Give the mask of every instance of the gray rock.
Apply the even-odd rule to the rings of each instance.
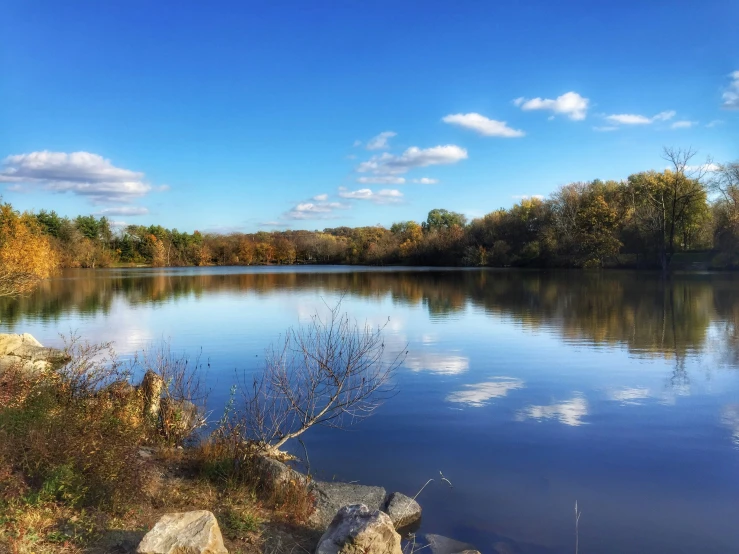
[[[439,535],[433,534],[421,534],[416,536],[416,549],[422,548],[430,554],[479,554],[475,546],[453,539]]]
[[[31,334],[0,334],[0,373],[12,368],[17,369],[27,374],[34,374],[55,368],[69,360],[69,356],[64,351],[52,348],[43,347]]]
[[[338,510],[344,506],[362,504],[366,506],[371,510],[382,510],[385,506],[385,501],[387,494],[385,488],[354,484],[331,482],[314,481],[310,485],[310,490],[315,496],[315,510],[308,522],[324,530],[331,523]]]
[[[316,554],[402,554],[400,536],[395,530],[389,516],[379,510],[371,510],[364,504],[344,506],[340,509],[321,538],[316,549]]]
[[[385,505],[383,511],[389,515],[396,529],[405,527],[419,520],[422,512],[421,506],[413,499],[396,491],[389,496]]]
[[[255,458],[263,478],[275,485],[281,485],[293,481],[300,484],[306,485],[309,479],[304,475],[291,468],[282,462],[264,455],[260,455]]]
[[[228,554],[223,542],[222,536],[217,522],[213,514],[208,511],[193,511],[191,512],[166,514],[156,524],[153,529],[146,534],[136,550],[137,554]]]

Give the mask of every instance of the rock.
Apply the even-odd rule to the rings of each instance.
[[[291,468],[284,463],[264,455],[257,455],[255,459],[263,478],[267,480],[274,485],[281,485],[293,481],[300,484],[308,485],[308,477]]]
[[[223,542],[222,536],[217,522],[213,514],[208,511],[193,511],[192,512],[165,514],[156,524],[153,529],[146,534],[136,550],[137,554],[228,554]]]
[[[200,426],[203,419],[199,410],[195,404],[187,400],[175,400],[165,397],[160,400],[160,418],[163,429],[168,433],[184,437],[189,435]]]
[[[31,334],[0,334],[0,373],[12,368],[17,369],[27,374],[34,374],[52,369],[61,365],[69,360],[69,356],[62,350],[43,347]]]
[[[385,505],[383,511],[389,515],[396,529],[405,527],[419,520],[422,512],[421,506],[413,499],[396,491],[389,496]]]
[[[309,523],[324,529],[331,523],[338,510],[344,506],[362,504],[366,506],[371,510],[382,510],[385,506],[385,501],[387,494],[384,488],[354,484],[315,481],[310,484],[310,491],[315,495],[315,510],[309,519]]]
[[[321,538],[316,549],[316,554],[402,554],[400,535],[396,532],[389,516],[379,510],[371,510],[363,504],[343,506],[338,512]]]
[[[161,394],[164,384],[162,377],[150,370],[145,373],[140,386],[144,401],[144,415],[154,418],[158,418],[159,416],[161,401]]]
[[[422,548],[429,551],[427,554],[479,554],[475,546],[443,536],[434,534],[422,534],[416,536],[416,550]]]

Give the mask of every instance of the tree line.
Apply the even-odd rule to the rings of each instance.
[[[114,231],[106,217],[82,216],[72,219],[47,211],[19,214],[5,205],[0,226],[13,214],[37,237],[43,237],[51,254],[47,259],[58,261],[59,266],[91,268],[125,264],[172,266],[300,264],[335,264],[530,267],[594,267],[613,266],[669,269],[682,252],[701,252],[706,255],[692,258],[712,267],[739,268],[739,163],[691,165],[695,151],[666,149],[664,155],[669,169],[636,173],[621,181],[595,180],[564,185],[547,198],[525,198],[509,209],[500,209],[469,222],[464,215],[443,209],[431,210],[424,221],[395,222],[389,229],[381,226],[327,228],[320,231],[292,230],[268,232],[222,234],[178,231],[157,225],[131,225]]]

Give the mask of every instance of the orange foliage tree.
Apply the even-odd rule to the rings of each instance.
[[[8,204],[2,204],[0,208],[0,297],[15,296],[28,293],[37,285],[40,280],[47,278],[51,275],[58,265],[57,257],[47,236],[43,234],[36,219],[28,214],[21,214],[16,211]]]

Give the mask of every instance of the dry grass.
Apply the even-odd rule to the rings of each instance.
[[[277,485],[261,474],[252,449],[221,428],[199,446],[180,448],[201,421],[189,427],[181,425],[182,419],[171,411],[156,419],[145,414],[143,393],[129,384],[130,370],[119,365],[106,345],[99,347],[76,343],[68,350],[73,360],[61,369],[31,378],[11,369],[0,375],[0,553],[111,553],[132,551],[148,529],[166,512],[206,509],[216,514],[229,552],[255,553],[263,549],[265,523],[292,529],[303,525],[314,505],[304,483],[289,482]],[[142,369],[154,369],[165,379],[163,398],[178,402],[199,391],[195,370],[199,364],[192,365],[163,348]]]

